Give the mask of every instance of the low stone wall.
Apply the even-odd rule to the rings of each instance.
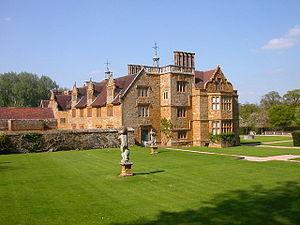
[[[42,130],[57,129],[57,120],[55,119],[7,119],[3,119],[1,120],[0,121],[0,130],[17,131],[21,131],[38,130]]]
[[[0,135],[6,135],[9,141],[9,149],[6,153],[18,153],[41,152],[46,152],[66,150],[81,150],[88,149],[111,148],[120,147],[120,141],[118,138],[118,129],[114,128],[108,129],[101,129],[79,130],[55,130],[34,132],[0,132]],[[131,128],[128,129],[129,142],[129,146],[133,146],[135,142],[134,130]]]

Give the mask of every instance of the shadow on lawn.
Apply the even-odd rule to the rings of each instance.
[[[300,224],[300,184],[293,182],[282,183],[274,189],[267,189],[261,186],[257,186],[253,187],[249,190],[242,190],[230,191],[226,193],[220,194],[208,202],[202,202],[200,208],[196,210],[190,210],[179,212],[169,212],[161,211],[156,220],[149,220],[143,219],[126,223],[120,223],[119,225],[139,224],[144,225],[170,224],[174,225],[185,224],[210,225],[277,225],[287,224],[292,225]]]
[[[141,173],[134,173],[134,175],[148,175],[158,173],[165,172],[165,170],[158,170],[156,171],[147,172]]]

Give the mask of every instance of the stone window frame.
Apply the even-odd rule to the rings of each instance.
[[[76,109],[72,109],[72,116],[73,118],[76,117]]]
[[[114,115],[114,111],[113,113],[114,109],[113,111],[113,106],[107,106],[107,117],[113,117]]]
[[[187,111],[186,107],[177,107],[177,117],[180,118],[186,118],[187,115]]]
[[[65,124],[66,122],[66,118],[60,118],[60,120],[59,120],[61,124]]]
[[[149,104],[139,104],[137,108],[138,108],[138,116],[141,117],[149,117]]]
[[[76,129],[77,124],[76,126],[76,124],[71,124],[71,128],[74,129]]]
[[[217,120],[218,121],[212,121],[212,134],[215,135],[219,135],[221,132],[221,126],[220,128],[221,122]]]
[[[233,122],[230,120],[223,120],[222,123],[222,133],[228,133],[233,131]]]
[[[230,96],[222,96],[221,103],[222,101],[222,110],[227,111],[231,111],[232,109],[232,97]]]
[[[137,96],[140,97],[148,97],[149,95],[149,87],[145,86],[137,86]]]
[[[187,81],[177,81],[177,86],[176,84],[177,88],[177,92],[183,93],[186,92],[186,88],[188,83]]]
[[[80,110],[80,117],[84,117],[84,108],[83,108],[78,109]]]
[[[211,98],[212,106],[212,110],[216,111],[214,110],[220,110],[220,96],[214,96],[212,97]]]
[[[101,110],[102,112],[101,107],[98,108],[96,108],[96,115],[97,117],[101,117],[101,112],[102,114]]]
[[[178,136],[178,139],[187,139],[187,131],[179,131],[177,132]]]
[[[168,95],[169,91],[164,91],[163,94],[163,99],[166,99],[164,100],[168,99]]]
[[[87,117],[92,117],[92,108],[87,108]]]

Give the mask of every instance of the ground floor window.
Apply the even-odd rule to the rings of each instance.
[[[60,118],[60,123],[66,123],[66,118]]]
[[[186,139],[187,137],[187,132],[185,131],[178,131],[178,139]]]
[[[232,132],[232,122],[230,121],[225,121],[227,120],[223,121],[222,122],[222,133],[227,133]]]
[[[217,135],[220,134],[220,122],[218,121],[213,121],[212,124],[212,133],[213,135]]]

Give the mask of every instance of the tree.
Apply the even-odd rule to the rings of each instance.
[[[300,126],[300,107],[297,107],[295,110],[294,119],[294,123],[296,126]]]
[[[0,74],[0,107],[37,107],[41,99],[49,99],[50,95],[50,89],[57,89],[58,85],[47,76],[41,76],[41,79],[35,74],[24,72],[18,74],[13,72],[8,73]]]
[[[253,116],[254,114],[258,112],[259,109],[257,105],[253,104],[251,104],[247,103],[247,104],[240,105],[240,118],[241,118],[240,122],[240,126],[246,128],[246,132],[247,134],[249,132],[249,128],[252,129],[256,126],[256,117]]]
[[[161,140],[162,144],[166,145],[172,137],[171,133],[172,131],[171,132],[172,126],[173,126],[171,121],[165,118],[162,118],[160,121],[160,130],[162,134],[162,138]]]
[[[300,106],[300,89],[294,89],[296,90],[288,91],[284,96],[283,94],[284,104],[285,104],[289,106],[295,107]]]
[[[276,127],[283,127],[291,125],[292,122],[294,118],[294,114],[295,112],[293,108],[287,106],[281,105],[273,105],[269,110],[269,122],[271,126]]]
[[[282,102],[282,98],[279,93],[275,91],[272,91],[268,93],[263,96],[260,102],[261,106],[268,109],[273,106],[278,105],[280,105]]]

